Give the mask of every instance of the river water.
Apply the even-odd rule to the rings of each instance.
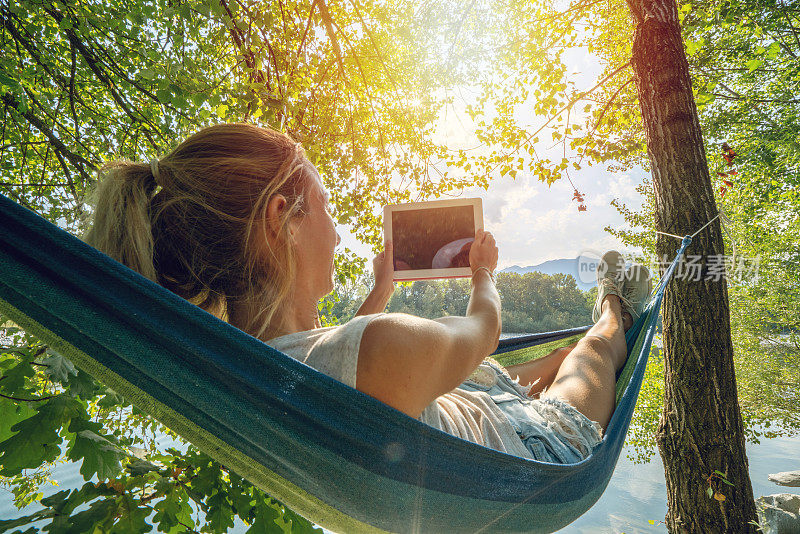
[[[621,533],[630,534],[656,532],[666,532],[664,525],[658,523],[663,520],[667,510],[664,473],[660,458],[657,453],[649,463],[635,464],[626,457],[627,448],[622,454],[607,489],[595,506],[573,523],[559,532],[568,533],[617,534]],[[763,440],[758,444],[747,444],[750,476],[755,497],[779,493],[800,493],[799,489],[782,487],[768,481],[767,474],[800,469],[800,435]],[[649,520],[655,521],[655,525],[650,525]]]

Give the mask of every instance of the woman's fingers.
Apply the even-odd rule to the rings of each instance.
[[[373,260],[373,270],[376,288],[385,288],[394,287],[393,276],[394,268],[392,246],[392,242],[388,239],[384,244],[384,250],[379,253]]]
[[[493,271],[496,267],[498,258],[498,250],[496,246],[494,236],[489,232],[479,229],[476,233],[475,239],[470,251],[470,266],[474,269],[481,267],[486,267]]]

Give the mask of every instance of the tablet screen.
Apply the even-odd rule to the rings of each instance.
[[[395,271],[440,269],[464,267],[469,267],[469,253],[476,229],[473,205],[463,205],[448,207],[392,211],[391,216]]]

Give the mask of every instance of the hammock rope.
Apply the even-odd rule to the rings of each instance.
[[[721,227],[723,231],[731,243],[732,250],[731,257],[731,263],[735,265],[736,258],[737,244],[730,231],[729,227],[732,223],[724,211],[722,205],[718,205],[718,214],[712,218],[699,229],[692,234],[687,236],[681,236],[674,234],[657,230],[654,233],[683,240],[686,237],[694,238],[707,227],[719,218]]]
[[[432,428],[277,351],[189,303],[111,259],[0,194],[0,312],[214,458],[305,517],[331,530],[349,532],[440,532],[445,531],[550,532],[569,524],[595,503],[607,485],[622,448],[642,380],[665,286],[692,237],[686,236],[672,264],[663,275],[644,313],[626,334],[629,356],[617,382],[617,406],[601,443],[588,458],[577,464],[552,464],[515,457],[459,439]],[[497,355],[575,336],[586,327],[502,340]]]

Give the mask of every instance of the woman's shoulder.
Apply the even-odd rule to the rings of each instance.
[[[363,332],[372,320],[384,314],[371,314],[373,315],[357,316],[343,324],[298,332],[274,338],[266,342],[270,346],[350,386],[355,388],[357,363]]]
[[[394,347],[403,350],[413,347],[434,345],[446,341],[448,333],[443,319],[432,320],[404,313],[388,313],[380,315],[370,322],[363,335],[363,343],[368,347],[372,347],[382,352],[386,347]]]
[[[296,332],[279,336],[265,341],[266,344],[276,348],[283,346],[290,346],[305,342],[305,341],[315,339],[333,330],[341,327],[341,325],[335,325],[331,326]]]
[[[386,314],[373,314],[371,315],[354,317],[350,320],[340,325],[333,325],[302,331],[295,332],[276,337],[265,341],[266,344],[276,348],[280,346],[291,346],[299,344],[305,344],[310,341],[313,342],[323,338],[329,337],[333,334],[338,333],[351,333],[366,326],[372,318]]]

